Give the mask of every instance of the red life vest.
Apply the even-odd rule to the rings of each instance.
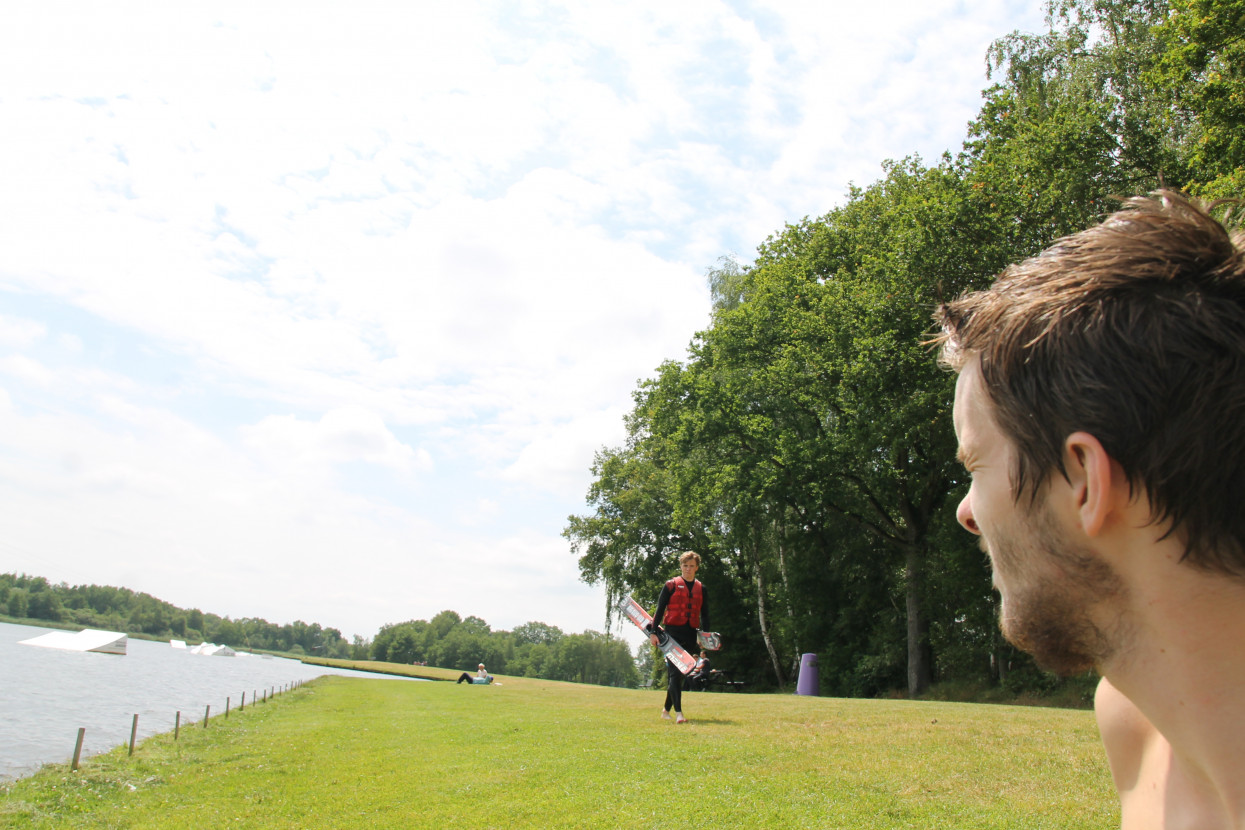
[[[669,625],[690,625],[695,628],[699,628],[701,610],[703,599],[703,590],[699,579],[693,582],[690,599],[686,581],[681,577],[676,577],[667,581],[666,586],[670,591],[663,622]]]

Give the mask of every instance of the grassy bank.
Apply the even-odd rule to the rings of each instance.
[[[956,827],[1106,828],[1118,825],[1117,812],[1092,717],[1088,712],[949,703],[844,700],[762,695],[690,694],[684,704],[693,723],[680,727],[658,718],[662,693],[501,677],[501,687],[326,677],[205,728],[149,738],[130,759],[123,748],[91,759],[75,774],[58,765],[9,786],[0,795],[0,827],[506,827],[667,828],[671,823],[729,827],[822,828]]]

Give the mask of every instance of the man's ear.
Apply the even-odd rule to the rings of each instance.
[[[1073,507],[1087,536],[1096,537],[1107,524],[1115,505],[1117,494],[1113,491],[1112,460],[1100,443],[1093,435],[1085,432],[1074,432],[1065,439],[1064,450],[1064,461],[1074,500]]]

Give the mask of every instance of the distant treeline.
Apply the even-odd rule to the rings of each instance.
[[[193,609],[183,609],[144,593],[109,586],[54,584],[42,577],[8,573],[0,574],[0,613],[11,617],[147,635],[159,639],[182,639],[192,643],[206,641],[241,648],[361,660],[368,659],[400,663],[424,663],[457,670],[474,670],[481,661],[494,673],[615,686],[636,686],[638,673],[625,642],[594,631],[568,635],[556,627],[531,621],[510,631],[492,631],[488,623],[477,617],[462,618],[455,611],[442,611],[430,621],[417,620],[384,626],[372,642],[357,636],[348,643],[339,630],[301,621],[281,626],[258,618],[231,619]]]
[[[447,610],[435,615],[431,621],[415,620],[383,627],[370,645],[371,659],[399,663],[422,662],[437,666],[468,670],[484,662],[489,672],[600,685],[631,687],[638,683],[638,671],[625,642],[594,631],[568,635],[556,627],[540,622],[528,622],[510,631],[492,631],[484,620],[473,616],[462,619],[456,612]]]
[[[148,594],[111,586],[54,584],[42,577],[6,573],[0,575],[0,612],[14,618],[22,618],[148,635],[154,638],[182,639],[191,642],[208,641],[233,647],[352,659],[356,653],[338,630],[300,621],[280,626],[259,618],[231,619],[193,609],[182,609]]]

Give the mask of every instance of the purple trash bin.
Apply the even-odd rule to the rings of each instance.
[[[798,677],[796,693],[800,695],[819,696],[819,683],[817,655],[813,653],[804,653],[801,658],[800,668]]]

